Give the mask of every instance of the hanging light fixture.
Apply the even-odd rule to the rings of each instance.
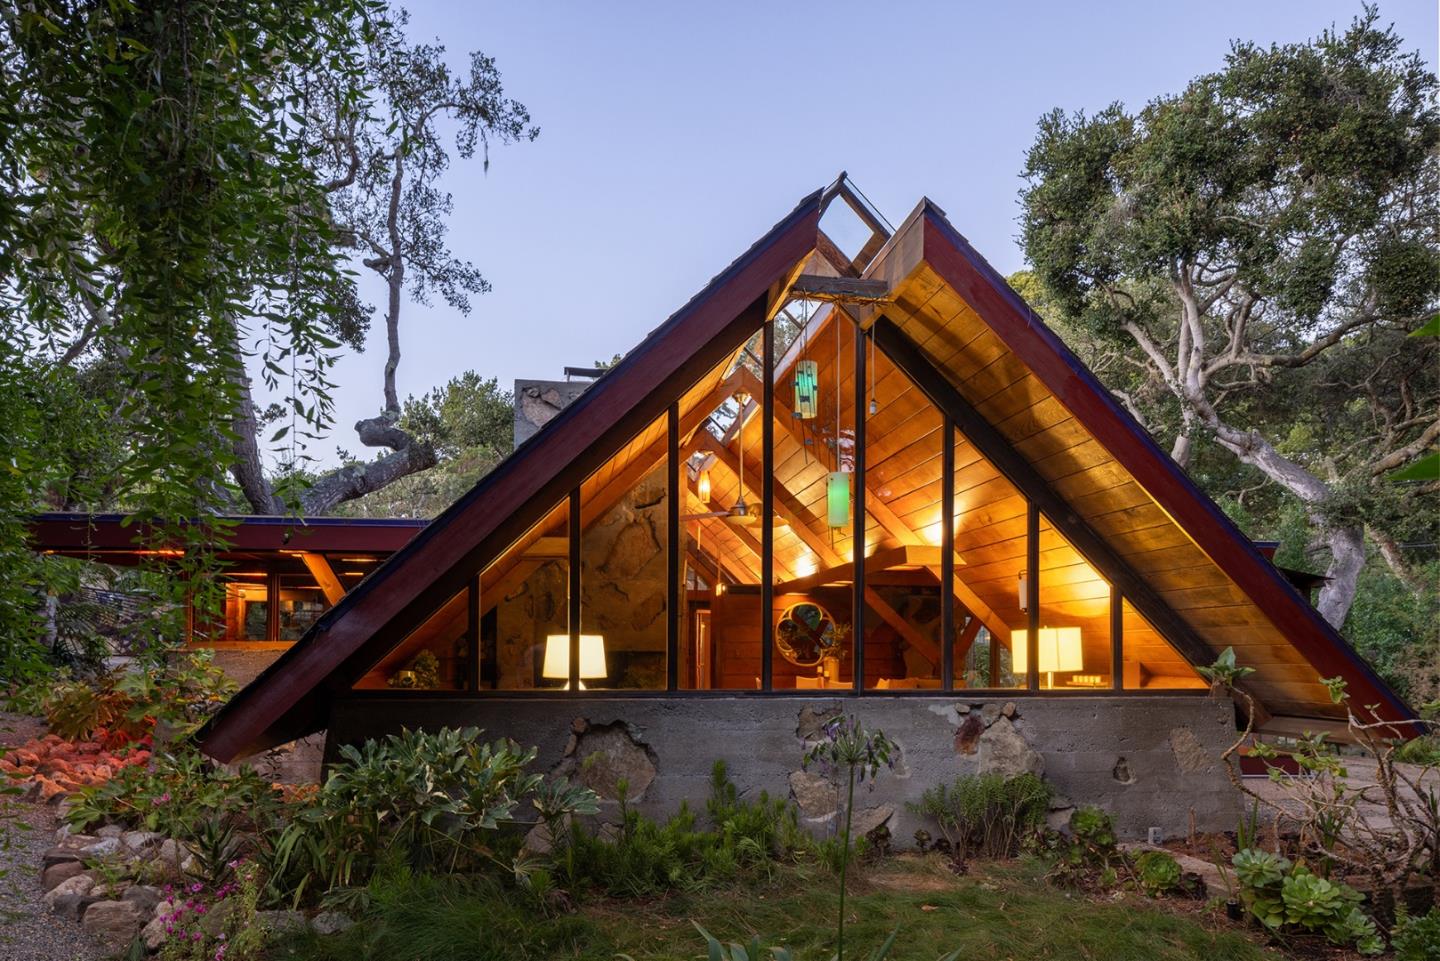
[[[843,528],[850,522],[851,473],[844,471],[834,471],[827,474],[827,514],[829,526],[833,528]]]
[[[707,505],[709,504],[712,491],[710,472],[708,468],[703,468],[699,473],[697,484],[697,492],[701,503]]]
[[[794,386],[795,396],[793,412],[795,417],[803,419],[814,419],[818,412],[818,363],[813,360],[802,360],[797,362],[794,378]]]
[[[736,429],[736,439],[739,450],[739,467],[737,479],[737,499],[726,520],[732,523],[746,525],[755,523],[758,519],[751,515],[744,496],[745,480],[744,462],[745,458],[743,431],[745,420],[745,410],[752,396],[746,390],[737,390],[733,396],[738,408],[735,425]]]

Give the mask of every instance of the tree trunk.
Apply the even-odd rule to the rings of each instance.
[[[1326,538],[1331,554],[1331,559],[1325,574],[1327,578],[1319,593],[1316,608],[1326,621],[1338,630],[1342,627],[1355,598],[1359,576],[1365,564],[1365,549],[1363,527],[1353,526],[1326,528]]]
[[[264,467],[258,440],[260,426],[256,413],[249,377],[241,357],[236,356],[230,375],[236,390],[236,404],[231,429],[233,433],[231,475],[254,513],[264,515],[283,514],[284,508],[264,474]]]

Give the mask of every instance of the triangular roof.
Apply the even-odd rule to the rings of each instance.
[[[888,301],[858,311],[881,349],[1007,473],[1026,477],[1026,490],[1085,555],[1102,554],[1137,608],[1194,664],[1204,664],[1227,645],[1257,670],[1248,685],[1270,715],[1341,718],[1318,677],[1344,676],[1357,703],[1378,705],[1381,716],[1398,722],[1415,716],[1147,433],[928,200],[923,200],[893,235],[873,239],[852,263],[820,230],[820,219],[835,196],[856,197],[843,178],[806,199],[572,404],[344,598],[296,644],[226,705],[200,734],[205,751],[225,761],[323,728],[329,699],[379,663],[401,635],[445,604],[488,562],[524,535],[544,513],[617,453],[659,441],[639,435],[672,405],[723,390],[728,358],[783,305],[802,272],[883,281]],[[1078,462],[1088,477],[1107,477],[1105,498],[1074,480]],[[1006,398],[1023,400],[1021,414],[1006,416]]]

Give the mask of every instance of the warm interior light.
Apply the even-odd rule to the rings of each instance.
[[[707,468],[700,471],[697,483],[697,493],[702,504],[708,505],[710,501],[712,489],[710,472]]]
[[[813,554],[806,553],[799,558],[792,566],[792,570],[797,577],[805,577],[814,574],[818,569],[818,564]]]
[[[1018,605],[1021,612],[1028,612],[1028,582],[1026,572],[1021,571],[1018,576]]]
[[[794,377],[795,400],[794,405],[794,416],[804,419],[813,419],[818,414],[818,363],[813,360],[802,360],[797,362]]]
[[[1037,633],[1038,671],[1047,675],[1047,687],[1054,688],[1053,673],[1058,672],[1073,672],[1083,670],[1083,648],[1080,627],[1041,627]],[[1028,630],[1014,630],[1011,635],[1012,673],[1019,675],[1028,672]]]
[[[569,666],[570,634],[553,634],[547,636],[541,675],[548,679],[569,679]],[[580,651],[579,677],[583,679],[605,678],[607,674],[603,635],[581,634],[579,638]],[[579,689],[585,689],[582,682]]]
[[[829,472],[827,479],[827,513],[829,526],[833,528],[845,527],[850,521],[850,500],[851,492],[850,473],[845,471]]]

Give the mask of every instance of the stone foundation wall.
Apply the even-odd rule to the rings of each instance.
[[[325,758],[334,759],[338,745],[398,731],[400,727],[477,726],[539,749],[539,769],[571,776],[613,801],[618,780],[628,781],[630,798],[643,813],[663,817],[685,800],[703,809],[713,762],[722,758],[740,791],[793,797],[810,827],[824,831],[835,815],[837,789],[818,772],[801,771],[801,756],[829,718],[841,711],[858,714],[868,726],[880,728],[900,746],[894,769],[857,794],[857,826],[862,832],[884,823],[900,846],[909,844],[917,827],[935,832],[904,807],[927,788],[965,773],[1030,771],[1044,775],[1058,793],[1051,822],[1063,826],[1074,804],[1099,804],[1112,813],[1123,838],[1141,838],[1154,826],[1165,836],[1183,836],[1193,824],[1200,831],[1229,830],[1235,825],[1240,807],[1218,758],[1233,736],[1233,710],[1229,702],[1193,696],[983,698],[959,692],[946,696],[848,698],[786,697],[427,698],[423,696],[341,700],[332,709]]]

